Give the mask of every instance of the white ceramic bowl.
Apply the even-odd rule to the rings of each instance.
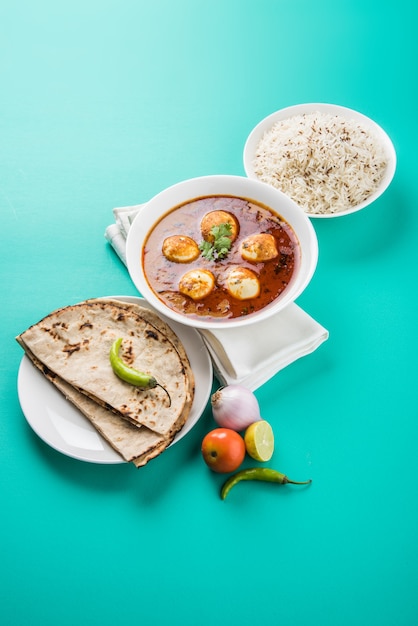
[[[277,122],[299,115],[319,112],[325,114],[338,115],[345,118],[357,121],[363,126],[371,130],[381,143],[387,158],[387,166],[383,177],[377,189],[364,201],[345,210],[333,213],[307,213],[308,217],[319,218],[330,218],[339,217],[359,211],[374,202],[387,188],[391,182],[395,173],[396,165],[396,153],[391,140],[384,130],[376,123],[366,116],[352,109],[338,105],[322,103],[307,103],[284,108],[271,114],[259,122],[251,132],[246,141],[243,154],[244,168],[248,177],[252,179],[259,179],[254,170],[254,160],[257,147],[264,134]]]
[[[279,191],[264,183],[244,177],[224,175],[213,175],[186,180],[170,187],[161,192],[144,205],[135,218],[127,236],[127,265],[132,280],[141,294],[157,311],[179,323],[203,329],[216,328],[228,328],[247,325],[266,318],[281,310],[300,295],[312,278],[317,264],[318,254],[318,246],[316,234],[310,221],[304,212],[291,200]],[[148,284],[142,267],[143,247],[149,233],[162,216],[178,205],[197,198],[212,195],[226,195],[246,198],[262,203],[284,218],[293,229],[299,241],[301,256],[300,266],[286,290],[272,303],[257,313],[229,320],[208,320],[192,318],[174,311],[163,303],[155,294]]]

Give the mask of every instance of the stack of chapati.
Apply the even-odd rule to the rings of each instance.
[[[93,299],[57,310],[44,318],[16,338],[34,364],[90,421],[98,431],[125,460],[140,467],[166,449],[187,420],[194,397],[194,378],[185,349],[176,334],[156,313],[142,306],[109,299]],[[117,338],[123,338],[121,356],[131,368],[154,375],[160,386],[149,389],[134,386],[118,377],[111,367],[109,356],[112,345]]]

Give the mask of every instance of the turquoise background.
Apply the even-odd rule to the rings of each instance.
[[[360,0],[299,2],[218,0],[204,1],[75,0],[68,2],[5,2],[0,9],[0,179],[1,243],[0,476],[0,621],[4,626],[151,624],[211,625],[269,623],[284,626],[411,626],[418,623],[417,318],[417,49],[415,2]],[[330,331],[330,339],[314,353],[293,363],[256,392],[264,418],[273,423],[277,445],[271,465],[296,479],[313,478],[309,489],[248,484],[237,487],[223,503],[217,493],[223,478],[208,471],[200,456],[200,440],[214,425],[209,409],[187,437],[140,471],[128,465],[96,465],[71,459],[48,447],[27,425],[17,400],[16,379],[22,352],[13,337],[51,310],[90,297],[115,294],[138,295],[127,272],[103,237],[114,207],[143,202],[167,186],[193,176],[221,173],[243,175],[242,152],[246,137],[260,119],[283,106],[313,101],[336,103],[359,110],[381,124],[394,141],[399,163],[393,184],[381,198],[364,211],[338,219],[313,221],[321,248],[317,272],[298,303]]]

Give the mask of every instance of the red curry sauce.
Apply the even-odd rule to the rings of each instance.
[[[231,196],[209,196],[196,199],[176,207],[162,217],[149,234],[145,243],[143,255],[143,265],[148,284],[157,297],[169,307],[180,313],[196,317],[230,319],[257,312],[272,303],[288,286],[300,260],[299,244],[295,233],[286,221],[266,206],[248,199]],[[172,235],[184,235],[193,239],[199,245],[203,239],[200,227],[201,218],[207,213],[216,210],[227,211],[235,216],[239,224],[239,234],[226,258],[214,261],[210,261],[200,256],[192,263],[176,263],[168,260],[162,252],[162,245],[165,238]],[[221,284],[223,275],[232,266],[247,267],[257,274],[261,287],[258,297],[243,301],[233,298]],[[256,233],[268,233],[274,236],[279,254],[276,258],[266,262],[250,262],[243,259],[239,251],[240,240]],[[183,274],[192,269],[209,269],[217,278],[215,289],[204,299],[196,301],[178,292],[178,283]]]

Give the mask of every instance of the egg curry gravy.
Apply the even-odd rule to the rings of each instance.
[[[291,281],[300,260],[299,244],[295,233],[288,223],[269,208],[252,200],[231,196],[209,196],[195,199],[174,208],[163,216],[148,235],[143,250],[143,267],[150,288],[167,306],[180,313],[196,317],[230,319],[252,314],[266,307],[282,294]]]

